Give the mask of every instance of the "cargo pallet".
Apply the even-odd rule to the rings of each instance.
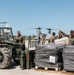
[[[38,69],[39,69],[43,68],[44,70],[53,69],[56,71],[59,71],[63,68],[59,67],[55,67],[51,68],[53,67],[48,68],[50,67],[45,67],[35,66],[36,71]]]

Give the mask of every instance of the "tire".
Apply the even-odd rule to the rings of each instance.
[[[9,48],[0,48],[0,69],[3,69],[9,67],[11,64],[11,56]]]

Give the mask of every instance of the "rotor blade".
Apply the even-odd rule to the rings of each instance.
[[[59,28],[57,29],[45,28],[48,30],[59,30]]]
[[[27,28],[30,29],[39,29],[37,28]]]
[[[0,24],[4,24],[8,22],[0,22]]]
[[[46,28],[47,30],[51,30],[51,28]]]
[[[31,29],[43,29],[39,27],[37,28],[28,28]]]
[[[58,29],[50,29],[53,30],[60,30]]]

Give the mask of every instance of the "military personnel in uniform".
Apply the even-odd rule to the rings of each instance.
[[[24,38],[22,36],[20,31],[17,31],[17,36],[15,38],[15,42],[18,43],[24,43]]]
[[[64,35],[63,34],[59,32],[58,35],[57,37],[56,35],[56,39],[60,39],[64,37]]]
[[[23,37],[21,36],[21,32],[19,31],[17,31],[17,36],[15,38],[15,42],[20,44],[21,46],[21,50],[19,54],[20,54],[20,67],[22,70],[25,69],[26,58],[25,51],[25,41]]]
[[[56,36],[55,32],[53,32],[51,37],[49,38],[48,42],[50,43],[54,43],[54,42],[56,38],[55,34]]]
[[[70,45],[74,45],[74,30],[72,30],[70,31],[70,35],[64,33],[63,31],[59,30],[59,33],[61,33],[65,36],[69,38],[69,43]]]
[[[44,35],[42,35],[41,42],[41,44],[45,44],[46,40],[46,39]]]

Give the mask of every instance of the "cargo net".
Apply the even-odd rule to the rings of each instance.
[[[66,71],[73,71],[74,73],[74,45],[69,45],[71,46],[66,46],[63,51],[63,56],[64,68]]]
[[[65,46],[64,44],[55,44],[51,43],[53,44],[41,45],[37,45],[36,47],[35,54],[35,58],[34,62],[35,60],[35,65],[40,67],[44,67],[53,68],[56,66],[58,66],[62,65],[63,61],[62,55],[63,49]]]

